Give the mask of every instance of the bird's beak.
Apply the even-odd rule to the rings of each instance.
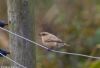
[[[7,52],[7,54],[10,54],[10,52]]]

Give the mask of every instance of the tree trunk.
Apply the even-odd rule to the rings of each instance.
[[[15,33],[25,37],[31,40],[34,40],[34,37],[35,31],[33,27],[34,27],[35,23],[33,21],[32,16],[31,12],[32,14],[32,10],[34,12],[32,7],[34,7],[33,4],[34,4],[33,1],[35,0],[7,0],[8,12],[8,20],[11,24],[10,25],[10,31],[14,32]],[[35,65],[36,65],[35,62],[36,61],[35,54],[35,45],[27,41],[16,36],[10,34],[10,43],[11,55],[12,59],[24,66],[26,66],[28,68],[36,68]],[[13,63],[12,64],[13,66],[17,66],[19,68],[23,68]]]

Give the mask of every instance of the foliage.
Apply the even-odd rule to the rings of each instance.
[[[89,68],[100,68],[100,61],[97,60],[97,61],[92,62]]]
[[[36,26],[36,37],[40,31],[46,31],[54,33],[56,35],[61,38],[67,43],[71,45],[70,47],[66,47],[64,51],[80,53],[90,55],[96,56],[100,56],[100,51],[98,46],[96,45],[100,45],[100,0],[36,0],[35,7],[35,12]],[[61,68],[75,68],[77,65],[77,68],[81,68],[85,66],[84,65],[88,63],[90,64],[88,68],[100,68],[100,61],[98,61],[94,59],[93,60],[91,59],[77,56],[63,55],[62,56],[60,59],[61,63],[63,67]],[[37,53],[36,57],[37,61],[37,68],[60,68],[59,64],[58,63],[58,56],[55,55],[57,54],[45,52],[43,49],[37,48],[36,54]],[[0,19],[7,21],[7,7],[5,2],[4,1],[6,0],[1,0],[0,3]],[[56,4],[56,8],[54,8],[51,12],[52,7],[55,6]],[[41,39],[39,38],[40,39],[35,39],[38,41]],[[74,61],[72,57],[74,57],[75,60]],[[94,48],[96,48],[95,52],[94,49]],[[53,16],[52,14],[54,14],[54,16]],[[52,16],[54,17],[52,18],[51,18]],[[53,10],[56,9],[58,10]],[[52,19],[47,19],[50,18]]]

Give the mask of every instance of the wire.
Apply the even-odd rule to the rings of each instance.
[[[0,29],[1,29],[10,33],[11,34],[12,34],[25,40],[37,45],[43,48],[48,50],[49,48],[46,47],[31,40],[19,35],[8,30],[0,27]],[[90,58],[99,59],[100,61],[100,57],[96,57],[87,55],[75,53],[63,52],[61,51],[51,50],[52,52],[65,54],[73,55],[85,57]]]
[[[92,58],[100,60],[100,57],[96,57],[87,55],[75,53],[64,52],[52,50],[53,52],[65,54],[73,55],[85,57]]]
[[[6,56],[1,53],[0,53],[2,56],[13,62],[21,67],[26,68],[26,67],[18,63],[10,58]]]

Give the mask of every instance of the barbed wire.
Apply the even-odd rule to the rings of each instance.
[[[22,65],[17,62],[6,56],[1,53],[0,54],[1,55],[7,59],[18,65],[23,68],[27,68],[26,67]]]
[[[23,39],[32,43],[45,49],[47,50],[50,49],[38,43],[36,43],[36,42],[26,38],[22,36],[12,32],[6,29],[0,27],[0,29],[5,30],[3,31],[9,32],[9,33],[14,35],[18,37]],[[67,54],[72,55],[80,56],[89,58],[100,59],[100,57],[96,57],[87,55],[76,53],[63,52],[62,51],[50,50],[51,51],[57,53]]]

